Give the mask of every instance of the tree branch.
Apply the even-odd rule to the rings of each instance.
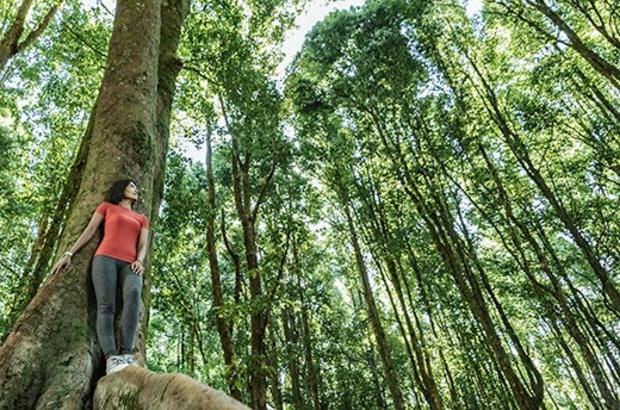
[[[16,45],[16,53],[20,52],[32,44],[41,34],[47,27],[51,21],[61,4],[63,0],[60,0],[52,6],[36,28],[32,31],[29,34],[24,41]]]

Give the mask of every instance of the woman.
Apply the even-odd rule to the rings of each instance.
[[[139,317],[139,310],[143,280],[143,263],[147,250],[149,221],[147,217],[132,210],[138,196],[137,186],[133,180],[125,179],[116,182],[108,189],[105,199],[96,209],[89,224],[73,246],[63,256],[53,268],[52,274],[67,269],[74,253],[91,239],[101,222],[104,221],[104,236],[95,253],[92,263],[92,278],[97,301],[97,319],[96,323],[98,339],[106,359],[106,375],[118,371],[131,364],[137,364],[132,354],[133,345]],[[114,321],[116,290],[117,284],[122,285],[123,309],[120,327],[121,338],[120,355],[116,345],[114,331]]]

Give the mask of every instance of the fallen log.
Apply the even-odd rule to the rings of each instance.
[[[113,373],[100,379],[95,390],[93,405],[93,410],[138,410],[142,409],[157,410],[187,410],[191,409],[212,410],[250,410],[248,407],[222,392],[199,382],[183,374],[177,373],[156,373],[141,367],[131,365],[118,372]]]

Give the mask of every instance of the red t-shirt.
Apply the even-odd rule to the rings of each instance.
[[[132,262],[136,260],[139,235],[142,228],[148,228],[149,222],[147,217],[134,211],[128,209],[122,206],[107,202],[102,202],[96,209],[97,212],[104,216],[104,236],[94,255],[104,255],[112,257],[128,262]]]

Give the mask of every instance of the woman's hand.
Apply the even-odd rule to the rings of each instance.
[[[137,275],[142,275],[144,268],[142,262],[139,260],[135,260],[131,265],[131,270]]]
[[[66,271],[70,265],[71,261],[71,257],[69,255],[65,255],[56,263],[52,269],[52,274],[55,274],[62,271]]]

